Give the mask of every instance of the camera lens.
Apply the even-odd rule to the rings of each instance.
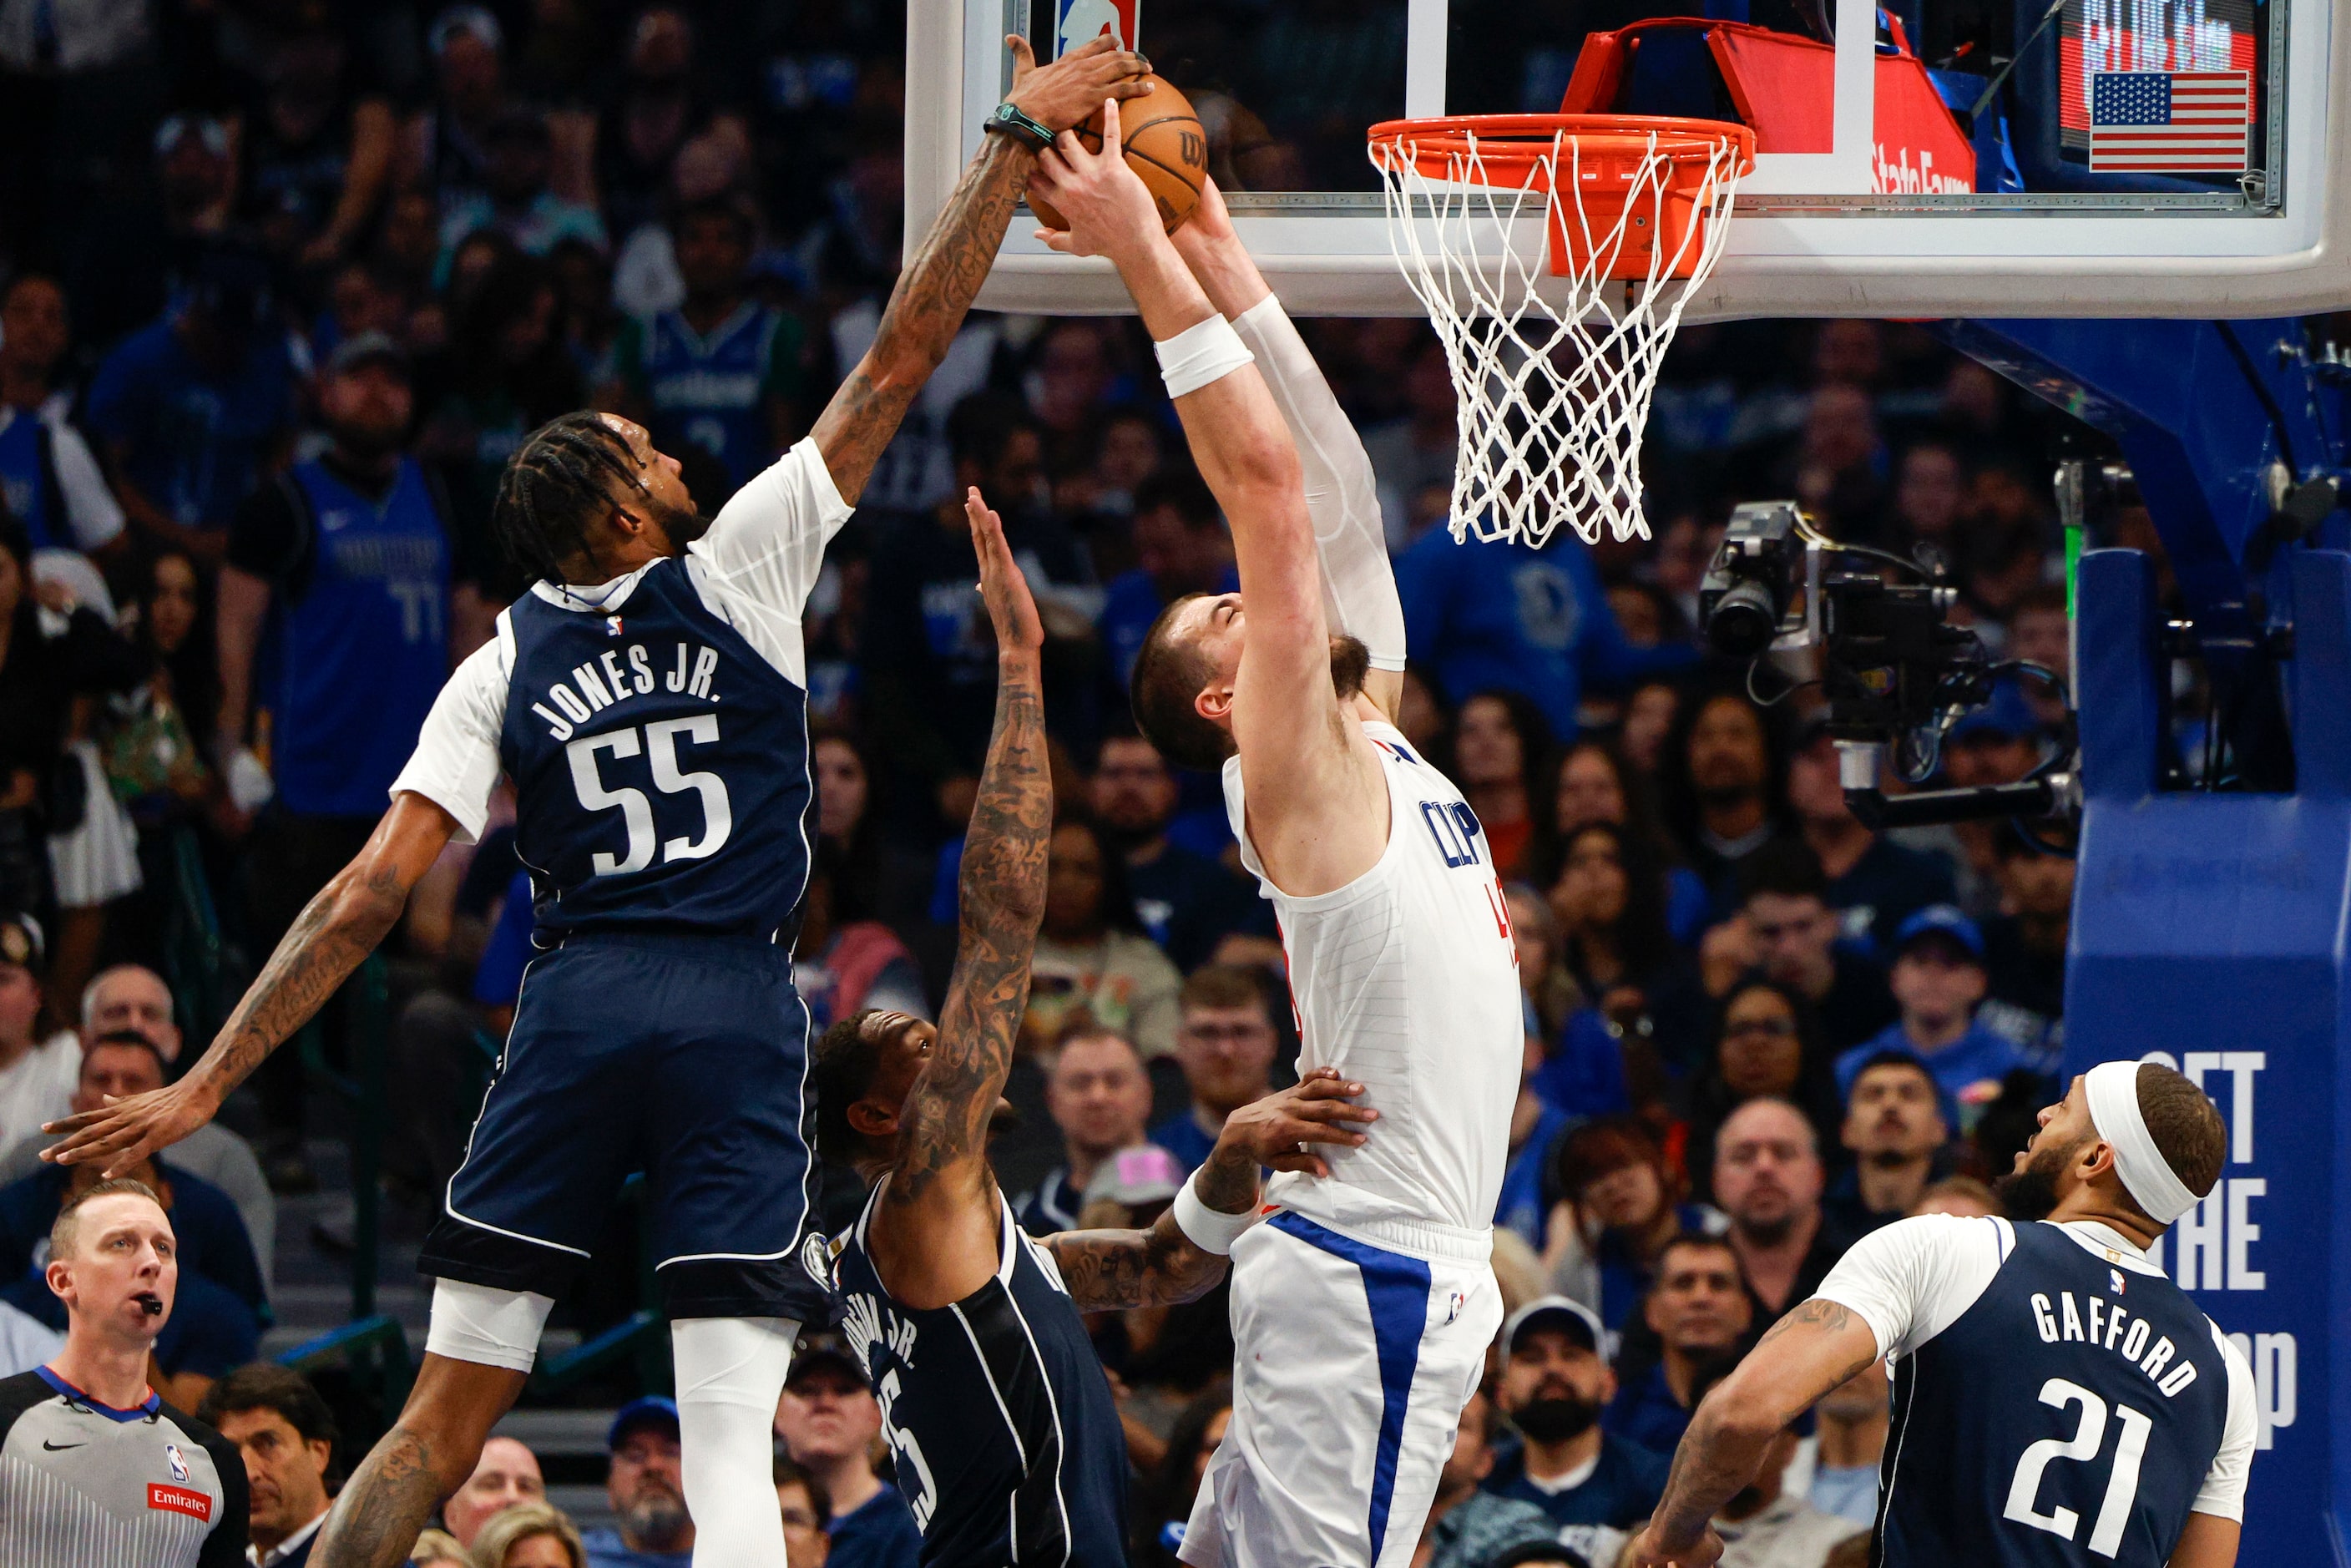
[[[1751,657],[1765,651],[1775,635],[1779,613],[1768,590],[1759,582],[1743,581],[1728,590],[1718,601],[1705,629],[1709,641],[1718,653],[1731,658]]]

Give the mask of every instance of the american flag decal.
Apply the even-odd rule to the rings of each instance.
[[[2119,71],[2091,74],[2089,167],[2093,172],[2243,172],[2248,167],[2251,75],[2243,71]]]

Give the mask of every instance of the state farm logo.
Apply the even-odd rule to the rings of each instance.
[[[204,1492],[162,1483],[150,1483],[147,1491],[147,1505],[150,1509],[179,1512],[203,1521],[209,1521],[213,1506],[212,1499]]]

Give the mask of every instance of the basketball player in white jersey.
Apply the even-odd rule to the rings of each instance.
[[[1074,226],[1048,243],[1115,262],[1150,332],[1197,465],[1232,523],[1241,592],[1176,601],[1147,635],[1133,676],[1136,717],[1161,750],[1182,766],[1221,768],[1241,855],[1279,912],[1301,1030],[1301,1070],[1328,1066],[1365,1085],[1382,1135],[1330,1155],[1328,1176],[1276,1175],[1265,1195],[1280,1212],[1231,1242],[1235,1413],[1201,1487],[1181,1555],[1200,1568],[1407,1563],[1502,1309],[1490,1266],[1491,1234],[1523,1044],[1514,951],[1485,834],[1456,787],[1420,758],[1394,725],[1405,650],[1402,612],[1384,548],[1369,460],[1299,337],[1236,237],[1212,186],[1189,225],[1166,238],[1147,192],[1122,162],[1113,105],[1098,156],[1067,138],[1042,158],[1036,183]]]

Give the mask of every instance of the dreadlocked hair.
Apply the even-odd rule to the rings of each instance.
[[[522,570],[559,584],[566,562],[579,556],[595,561],[586,528],[590,520],[611,505],[611,479],[617,478],[640,494],[645,491],[627,442],[599,413],[586,409],[559,415],[527,436],[502,475],[492,514],[492,530],[507,553]]]

